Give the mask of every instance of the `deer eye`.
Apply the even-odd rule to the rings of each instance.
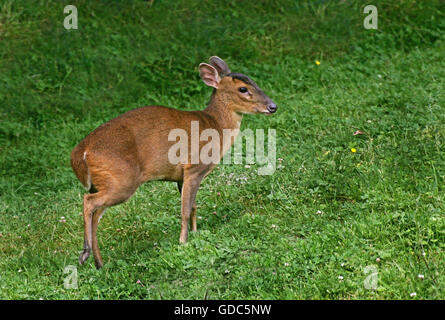
[[[237,90],[239,90],[239,92],[244,93],[248,92],[248,89],[245,87],[241,87]]]

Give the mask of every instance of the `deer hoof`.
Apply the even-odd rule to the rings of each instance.
[[[81,264],[81,265],[87,260],[90,255],[90,249],[84,249],[79,258],[79,264]]]

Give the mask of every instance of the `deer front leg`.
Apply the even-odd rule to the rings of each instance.
[[[190,217],[191,219],[192,226],[191,230],[192,232],[196,232],[197,230],[197,222],[196,217],[197,219],[196,212],[197,210],[196,201],[194,201],[191,211]],[[182,195],[182,192],[183,182],[178,182],[178,189],[181,195]]]
[[[199,187],[203,177],[201,174],[192,174],[190,175],[185,175],[181,190],[181,224],[180,243],[186,243],[188,236],[188,223],[191,216],[192,218],[192,231],[197,231],[196,218],[196,211],[195,198]],[[180,185],[178,183],[178,188]]]
[[[195,202],[192,207],[191,214],[191,220],[192,224],[191,231],[193,232],[197,232],[197,228],[196,213],[197,207]]]

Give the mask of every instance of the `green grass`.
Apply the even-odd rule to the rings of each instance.
[[[413,299],[445,299],[445,189],[445,8],[442,1],[372,1],[379,11],[379,30],[363,29],[363,7],[368,3],[357,1],[211,1],[7,1],[0,3],[0,299]],[[175,183],[155,182],[143,185],[127,203],[108,209],[99,227],[99,239],[105,267],[97,272],[91,259],[82,267],[76,263],[83,244],[82,199],[84,191],[71,170],[68,158],[73,147],[98,125],[130,109],[151,104],[161,104],[187,110],[204,109],[212,91],[200,81],[197,66],[214,54],[224,58],[233,71],[249,74],[280,107],[274,117],[245,116],[241,129],[277,129],[277,170],[272,176],[258,176],[257,165],[221,165],[204,181],[198,193],[198,233],[190,235],[189,243],[179,246],[180,200]],[[78,6],[79,30],[63,29],[63,7],[69,3]],[[65,266],[76,265],[79,279],[78,289],[64,289]],[[374,266],[379,274],[376,291],[364,287],[366,266]]]

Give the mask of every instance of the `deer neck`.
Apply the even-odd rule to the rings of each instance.
[[[233,107],[228,99],[223,96],[222,94],[218,94],[216,90],[215,90],[212,95],[211,99],[207,107],[204,111],[205,112],[213,117],[220,130],[226,129],[230,129],[239,131],[242,119],[242,114],[233,111]]]
[[[239,133],[242,119],[242,114],[233,111],[233,105],[231,105],[229,100],[215,90],[212,95],[211,99],[206,109],[203,110],[203,112],[210,116],[213,120],[216,128],[220,135],[221,159],[226,152],[230,149]]]

